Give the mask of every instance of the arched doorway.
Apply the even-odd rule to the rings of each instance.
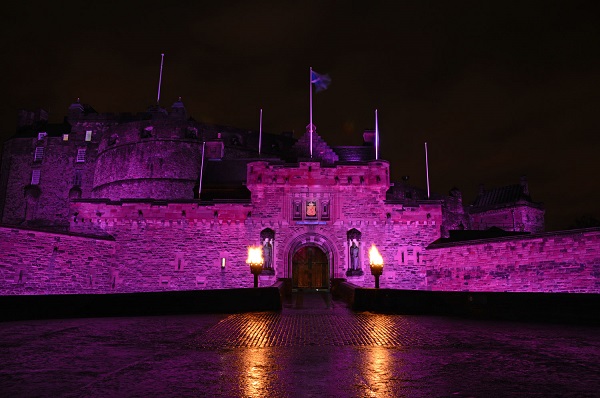
[[[329,259],[325,252],[318,247],[313,245],[307,245],[300,248],[295,252],[292,258],[292,289],[329,289]]]

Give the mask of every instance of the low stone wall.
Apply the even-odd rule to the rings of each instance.
[[[430,245],[427,249],[429,255],[427,266],[427,286],[429,290],[450,291],[523,292],[537,292],[600,293],[600,227],[581,230],[565,231],[522,236],[499,238],[465,242]]]
[[[591,325],[600,325],[600,295],[596,294],[485,292],[427,291],[361,288],[348,283],[340,283],[337,297],[343,299],[353,310],[410,315],[454,316],[478,319],[489,319],[516,321],[584,324]]]
[[[262,311],[280,311],[282,306],[281,295],[281,286],[275,286],[253,289],[229,289],[161,292],[120,293],[116,294],[77,294],[0,296],[0,321],[8,321],[34,319],[97,317],[174,315],[179,314],[218,313],[228,313]]]

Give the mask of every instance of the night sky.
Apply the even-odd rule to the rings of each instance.
[[[409,174],[411,183],[426,188],[424,142],[428,141],[431,190],[445,194],[454,186],[462,190],[464,201],[471,203],[481,182],[488,188],[518,183],[520,175],[527,175],[532,199],[546,204],[546,230],[565,229],[585,214],[600,219],[598,177],[600,169],[600,19],[596,1],[394,2],[272,1],[52,2],[21,1],[4,7],[0,20],[2,58],[0,124],[3,141],[15,132],[17,109],[47,108],[52,122],[60,122],[77,96],[100,112],[141,112],[156,101],[161,52],[165,55],[160,105],[168,108],[180,95],[190,115],[197,120],[258,130],[259,109],[263,107],[263,131],[274,133],[292,130],[298,139],[304,132],[309,118],[309,67],[332,78],[328,90],[314,94],[314,121],[318,133],[331,145],[361,145],[363,129],[374,129],[374,110],[378,108],[382,158],[391,162],[393,180]]]

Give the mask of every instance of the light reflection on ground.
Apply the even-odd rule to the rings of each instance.
[[[600,330],[595,327],[479,321],[447,318],[353,313],[336,301],[329,309],[318,296],[306,296],[302,310],[288,305],[283,311],[245,314],[29,321],[0,323],[0,396],[15,397],[239,397],[417,397],[557,396],[596,397],[600,388]]]

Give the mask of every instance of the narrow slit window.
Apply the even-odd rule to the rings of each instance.
[[[82,174],[80,171],[76,171],[73,180],[73,186],[80,187],[82,182]]]
[[[34,161],[40,161],[43,159],[44,155],[44,147],[36,147],[34,155]]]
[[[84,148],[79,148],[77,152],[76,162],[78,163],[85,162],[86,153],[86,149]]]
[[[89,142],[90,141],[92,140],[92,132],[91,130],[87,130],[85,134],[85,141]]]
[[[38,185],[40,180],[40,176],[41,174],[40,170],[33,170],[32,173],[31,181],[31,185]]]

